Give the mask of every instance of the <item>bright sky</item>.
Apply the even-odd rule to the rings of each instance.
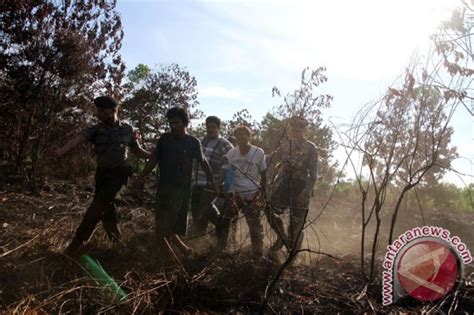
[[[217,115],[227,120],[238,110],[245,108],[258,120],[279,101],[271,96],[271,88],[276,85],[283,92],[289,92],[298,87],[301,72],[305,66],[311,67],[326,66],[328,82],[323,85],[321,92],[333,94],[334,98],[331,109],[324,113],[326,118],[337,124],[350,121],[354,113],[363,105],[379,98],[390,84],[403,73],[416,51],[421,55],[426,49],[429,35],[435,31],[439,22],[457,2],[452,0],[423,0],[293,1],[151,1],[119,1],[118,9],[122,16],[125,37],[123,43],[122,54],[129,70],[141,62],[152,66],[174,62],[186,67],[197,79],[201,109],[208,115]],[[473,142],[474,134],[472,117],[465,111],[459,110],[453,121],[455,128],[453,144],[457,146],[459,154],[465,158],[455,161],[454,167],[464,173],[473,174],[472,160],[474,156]],[[462,181],[452,174],[448,174],[446,180],[462,186]],[[334,158],[343,159],[342,151],[337,151]],[[472,178],[464,177],[466,183],[473,182]]]

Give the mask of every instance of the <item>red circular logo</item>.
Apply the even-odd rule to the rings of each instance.
[[[434,301],[440,299],[451,291],[456,284],[459,272],[458,258],[448,246],[436,241],[429,240],[425,240],[416,243],[406,249],[400,259],[397,266],[397,271],[399,282],[405,291],[411,296],[422,301]]]

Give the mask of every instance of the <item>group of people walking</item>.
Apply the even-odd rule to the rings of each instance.
[[[289,128],[275,152],[266,155],[263,149],[251,143],[252,131],[247,126],[239,125],[234,129],[235,145],[220,135],[221,120],[214,115],[206,118],[206,136],[200,141],[186,132],[190,117],[183,107],[173,107],[165,114],[171,130],[160,136],[154,149],[150,152],[142,148],[132,127],[118,119],[119,105],[114,98],[107,96],[95,98],[99,123],[82,131],[61,147],[52,150],[52,156],[59,158],[80,144],[90,140],[94,145],[97,163],[95,195],[66,251],[69,255],[75,255],[90,238],[97,224],[102,221],[104,229],[111,240],[120,243],[120,231],[117,224],[115,202],[116,195],[127,182],[133,171],[126,160],[128,150],[147,161],[144,169],[134,181],[142,184],[147,176],[157,165],[159,170],[156,198],[155,225],[158,242],[157,248],[166,256],[173,246],[187,255],[193,251],[180,237],[187,234],[188,209],[191,204],[194,235],[205,234],[210,222],[215,226],[218,251],[226,250],[231,221],[241,212],[247,222],[254,256],[260,257],[264,254],[262,217],[265,216],[276,235],[276,240],[269,249],[274,253],[284,246],[288,249],[297,249],[301,247],[304,223],[308,213],[309,202],[317,176],[318,154],[314,144],[304,138],[308,122],[302,117],[292,117],[289,121]],[[286,232],[281,215],[290,208],[290,222]],[[272,178],[267,180],[267,171],[270,166]]]

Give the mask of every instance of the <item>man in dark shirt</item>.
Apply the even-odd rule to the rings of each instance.
[[[164,133],[158,140],[156,148],[142,173],[137,179],[138,183],[143,182],[144,177],[158,164],[159,168],[159,175],[155,219],[156,217],[156,229],[160,250],[167,249],[172,241],[183,253],[191,253],[192,249],[183,242],[178,235],[185,235],[187,228],[187,217],[189,202],[191,194],[191,185],[193,165],[193,161],[199,162],[204,171],[211,186],[216,190],[216,187],[209,164],[203,155],[199,141],[186,133],[186,128],[189,122],[188,114],[184,108],[176,107],[169,109],[166,116],[170,126],[171,132]]]
[[[128,147],[136,155],[143,158],[150,157],[150,153],[141,148],[136,138],[132,127],[118,119],[118,103],[111,96],[103,96],[93,99],[97,109],[97,116],[100,122],[93,126],[85,129],[66,143],[63,147],[52,149],[51,153],[53,157],[60,158],[79,144],[89,141],[94,144],[97,162],[95,196],[75,234],[74,238],[66,250],[67,254],[76,255],[83,243],[90,238],[98,222],[102,221],[106,232],[109,238],[114,241],[120,241],[120,232],[117,226],[116,212],[114,203],[117,194],[123,186],[127,184],[131,169],[126,160]]]

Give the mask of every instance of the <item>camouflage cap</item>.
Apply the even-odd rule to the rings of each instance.
[[[118,103],[113,97],[109,96],[101,96],[94,99],[94,104],[99,108],[113,108],[117,106],[118,104]]]
[[[300,116],[294,116],[289,119],[289,123],[291,126],[305,128],[303,127],[307,127],[309,123],[308,122],[304,117]]]

